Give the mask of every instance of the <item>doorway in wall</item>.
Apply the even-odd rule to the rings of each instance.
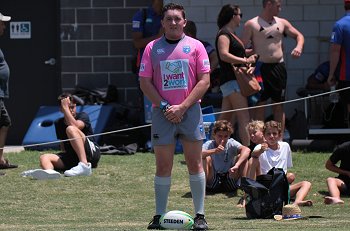
[[[41,105],[56,105],[56,100],[61,88],[60,83],[60,50],[59,27],[59,0],[38,0],[32,1],[12,0],[10,1],[1,1],[0,6],[1,13],[12,17],[11,21],[6,23],[6,29],[4,34],[0,39],[0,47],[10,68],[10,75],[9,86],[10,98],[5,100],[5,104],[12,120],[12,126],[9,131],[6,144],[16,145],[20,144],[36,113]]]

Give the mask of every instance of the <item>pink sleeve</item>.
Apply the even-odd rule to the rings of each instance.
[[[140,65],[139,76],[142,77],[146,77],[151,78],[153,75],[153,69],[151,57],[151,53],[153,42],[150,42],[145,48],[144,53],[143,53]]]
[[[197,73],[206,73],[210,72],[210,64],[208,55],[203,44],[199,41],[197,43],[197,49],[198,47],[197,54]]]

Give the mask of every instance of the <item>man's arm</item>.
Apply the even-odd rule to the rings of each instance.
[[[282,21],[285,27],[285,33],[290,37],[294,38],[296,41],[296,46],[292,51],[291,53],[292,57],[297,58],[299,58],[301,55],[303,50],[304,44],[304,37],[301,32],[299,32],[295,27],[294,28],[290,22],[284,19],[282,19]]]
[[[347,171],[340,168],[334,164],[332,163],[330,159],[329,158],[326,162],[325,166],[326,168],[327,169],[332,172],[340,174],[349,176],[350,178],[350,171]]]
[[[336,81],[334,74],[338,64],[340,55],[341,45],[333,43],[332,43],[330,47],[330,64],[329,75],[327,81],[330,86],[331,86],[335,85]]]
[[[164,32],[163,33],[163,28],[160,28],[159,32],[156,35],[149,37],[144,38],[142,32],[132,32],[132,37],[134,46],[136,49],[140,49],[145,48],[148,43],[162,36]]]
[[[162,98],[153,84],[152,79],[153,78],[141,77],[140,78],[140,87],[145,96],[155,105],[158,107],[160,107],[160,101],[163,100]]]
[[[218,66],[219,62],[218,60],[217,53],[218,52],[214,51],[209,54],[210,68],[211,68],[210,72],[214,71]]]
[[[195,103],[199,101],[203,96],[206,92],[210,85],[210,77],[209,73],[201,73],[197,74],[197,79],[198,81],[196,85],[192,90],[192,91],[189,95],[179,106],[180,110],[183,112],[182,114],[191,106]]]
[[[242,33],[241,40],[246,48],[248,48],[248,46],[250,46],[249,48],[253,49],[252,44],[253,46],[251,39],[252,41],[253,29],[253,22],[250,20],[244,24],[243,32]]]

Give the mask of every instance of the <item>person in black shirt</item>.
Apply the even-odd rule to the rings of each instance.
[[[344,204],[344,201],[340,199],[340,195],[350,195],[350,158],[349,154],[350,148],[350,142],[348,141],[338,146],[326,162],[325,167],[330,171],[339,174],[337,177],[327,177],[327,184],[329,195],[324,198],[324,204]]]
[[[94,142],[93,137],[86,137],[93,135],[91,124],[88,115],[84,112],[76,113],[76,103],[72,95],[65,93],[58,97],[61,105],[60,110],[65,116],[55,121],[56,134],[58,139],[63,140],[60,144],[61,152],[57,154],[46,153],[40,156],[40,165],[45,170],[53,169],[58,170],[65,170],[64,175],[67,176],[79,176],[81,175],[88,176],[92,174],[91,168],[96,168],[100,157],[100,151],[98,145]]]

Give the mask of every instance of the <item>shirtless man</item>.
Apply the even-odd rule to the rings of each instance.
[[[296,39],[296,47],[292,50],[291,54],[293,58],[299,58],[302,53],[304,42],[304,36],[285,19],[277,17],[281,9],[282,0],[263,0],[263,9],[260,15],[249,20],[245,23],[242,38],[243,43],[247,46],[251,43],[254,53],[259,54],[259,62],[262,62],[261,69],[261,74],[263,79],[264,89],[257,105],[265,105],[270,97],[273,103],[282,102],[286,99],[285,98],[287,78],[287,73],[284,61],[283,52],[282,40],[286,35]],[[285,116],[282,104],[272,106],[272,108],[275,120],[282,123],[282,134],[285,126]],[[253,119],[264,121],[265,117],[264,113],[266,108],[261,107],[256,109],[256,118]]]

